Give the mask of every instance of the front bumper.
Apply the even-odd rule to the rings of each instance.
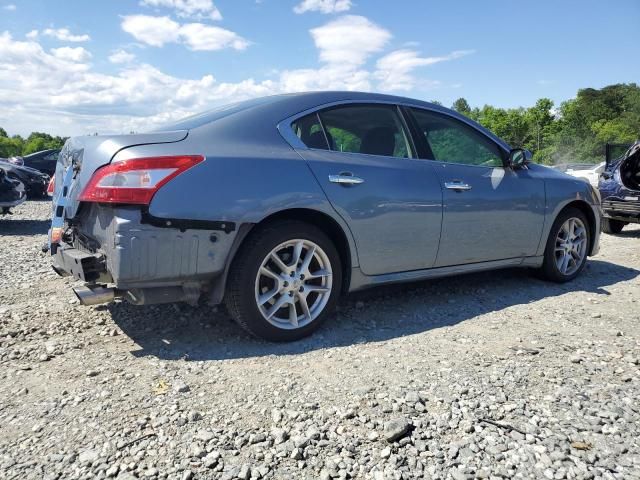
[[[640,223],[640,200],[608,199],[602,201],[602,206],[604,213],[604,217],[629,222]]]

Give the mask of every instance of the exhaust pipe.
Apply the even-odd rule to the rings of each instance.
[[[154,287],[150,288],[134,289],[126,291],[124,297],[129,303],[136,305],[144,305],[170,303],[185,301],[189,303],[196,302],[199,294],[193,299],[191,295],[182,287]]]
[[[93,287],[81,286],[72,289],[81,304],[86,306],[97,305],[111,302],[117,298],[123,298],[133,305],[141,305],[170,303],[183,301],[196,306],[201,292],[199,289],[179,287],[161,287],[126,290],[96,286]]]
[[[81,304],[87,306],[112,302],[116,297],[116,290],[113,288],[98,287],[90,288],[82,286],[83,287],[75,287],[72,289]]]

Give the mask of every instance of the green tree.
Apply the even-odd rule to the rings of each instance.
[[[24,139],[18,135],[12,137],[4,136],[0,136],[0,157],[7,158],[9,157],[22,155],[22,152],[24,143]]]
[[[55,149],[60,148],[64,145],[66,138],[55,136],[40,132],[32,132],[26,140],[18,135],[12,137],[8,137],[7,132],[2,128],[0,128],[0,157],[22,156],[39,151],[47,149]]]
[[[465,98],[464,99],[463,97],[456,99],[451,108],[459,113],[470,117],[472,112],[471,113],[471,108]]]

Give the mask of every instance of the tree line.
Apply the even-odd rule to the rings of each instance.
[[[533,107],[507,109],[486,105],[481,108],[470,106],[466,99],[460,98],[453,103],[452,108],[476,121],[515,147],[523,147],[532,151],[534,162],[546,164],[571,163],[596,163],[602,161],[606,143],[630,144],[640,138],[640,88],[636,83],[610,85],[600,89],[586,88],[578,91],[576,98],[563,102],[556,108],[553,101],[547,98],[540,98]],[[26,139],[18,135],[9,137],[4,129],[0,128],[0,157],[23,155],[50,148],[61,148],[66,138],[33,131]]]
[[[67,138],[55,136],[40,132],[32,132],[26,139],[18,135],[9,137],[6,131],[0,126],[0,157],[5,158],[16,156],[24,156],[41,150],[62,148]]]
[[[640,138],[640,88],[636,83],[611,85],[600,89],[586,88],[578,91],[576,98],[563,102],[556,109],[553,101],[547,98],[540,98],[533,107],[506,109],[486,105],[481,108],[471,108],[465,98],[460,98],[454,102],[451,108],[476,121],[506,141],[513,147],[523,147],[532,150],[534,162],[546,164],[573,163],[597,163],[604,160],[606,143],[631,144]]]

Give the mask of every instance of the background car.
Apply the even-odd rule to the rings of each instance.
[[[39,171],[45,173],[51,177],[54,175],[60,149],[48,149],[20,157],[22,161],[22,165]]]
[[[24,185],[28,198],[41,198],[45,196],[50,177],[46,174],[34,169],[25,166],[21,166],[6,162],[2,162],[2,167],[8,177],[18,180]]]
[[[175,123],[155,132],[135,135],[75,137],[66,143],[57,166],[50,243],[56,271],[84,280],[88,286],[74,290],[83,304],[105,303],[119,296],[137,304],[179,301],[219,303],[224,300],[232,316],[250,333],[274,341],[295,340],[311,333],[327,318],[341,293],[378,285],[507,267],[534,267],[549,281],[568,282],[581,272],[588,256],[598,251],[600,209],[598,193],[585,182],[528,161],[530,153],[511,147],[472,120],[441,106],[400,97],[352,92],[318,92],[261,98],[224,107]]]
[[[640,223],[640,142],[635,142],[621,158],[607,158],[607,164],[599,182],[599,189],[602,199],[602,206],[604,213],[602,224],[602,229],[605,233],[614,234],[620,233],[626,224],[633,223]]]
[[[11,213],[10,209],[22,203],[26,200],[26,194],[24,186],[20,181],[9,176],[1,164],[0,166],[0,214],[3,215]]]
[[[603,172],[607,162],[601,162],[600,164],[594,165],[589,166],[585,168],[581,168],[569,167],[564,172],[570,175],[584,180],[590,183],[593,187],[598,187],[599,179],[601,173]]]

